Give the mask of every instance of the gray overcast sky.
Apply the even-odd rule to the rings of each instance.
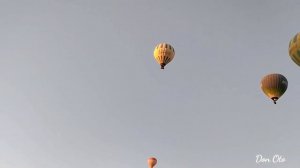
[[[202,0],[187,1],[177,0],[47,0],[0,0],[0,168],[138,168],[147,167],[147,157],[154,156],[158,158],[157,168],[242,168],[265,167],[294,168],[300,165],[299,105],[300,95],[300,69],[288,56],[288,42],[300,29],[300,0]],[[286,76],[289,82],[289,88],[276,106],[260,91],[260,81],[263,76],[272,72],[280,73]],[[174,60],[162,71],[153,58],[153,49],[159,42],[168,42],[175,48],[176,54]],[[270,158],[276,154],[282,155],[288,160],[284,163],[259,165],[254,162],[258,153]]]

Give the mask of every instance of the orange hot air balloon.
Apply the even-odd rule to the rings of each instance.
[[[154,57],[158,64],[160,64],[162,70],[163,68],[164,70],[164,68],[168,63],[172,61],[175,55],[175,51],[173,47],[169,44],[165,43],[161,43],[157,45],[154,50]]]
[[[153,157],[149,157],[151,158],[148,158],[148,164],[149,168],[153,168],[156,164],[157,163],[157,159]]]

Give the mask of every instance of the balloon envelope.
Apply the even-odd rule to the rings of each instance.
[[[157,163],[157,159],[153,157],[149,157],[151,158],[148,158],[148,164],[149,168],[153,168],[156,164]]]
[[[271,74],[264,76],[261,81],[261,88],[263,92],[264,92],[266,96],[273,100],[273,101],[276,105],[276,101],[284,94],[287,89],[288,85],[288,81],[287,80],[283,75],[279,74]]]
[[[289,54],[292,60],[299,66],[300,66],[300,33],[298,33],[293,37],[294,38],[290,40],[289,47]]]
[[[175,51],[173,47],[169,44],[165,43],[161,43],[157,45],[154,50],[154,57],[157,62],[157,63],[161,65],[161,69],[164,69],[165,65],[166,65],[173,60],[173,59],[175,55]]]

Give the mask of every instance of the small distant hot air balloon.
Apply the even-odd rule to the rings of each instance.
[[[289,47],[289,54],[292,60],[299,66],[300,66],[300,33],[298,33],[293,37],[294,38],[290,40]]]
[[[169,44],[165,43],[162,43],[158,44],[155,48],[154,53],[154,57],[157,62],[161,65],[161,69],[165,69],[164,68],[168,63],[172,61],[175,55],[175,51],[173,47]]]
[[[157,163],[157,159],[153,157],[149,157],[151,158],[148,158],[148,164],[149,168],[153,168],[156,164]]]
[[[283,75],[279,74],[271,74],[264,76],[262,80],[261,81],[261,88],[267,97],[268,97],[273,100],[274,104],[276,104],[276,101],[284,94],[287,89],[288,85],[288,81],[287,80]]]

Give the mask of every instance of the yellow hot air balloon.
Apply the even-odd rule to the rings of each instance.
[[[149,157],[151,158],[148,158],[148,164],[149,168],[153,168],[156,164],[157,163],[157,159],[153,157]]]
[[[300,33],[298,33],[293,37],[294,38],[290,40],[289,47],[289,54],[292,60],[299,66],[300,66]]]
[[[157,62],[161,65],[161,69],[165,69],[164,68],[168,63],[172,61],[175,55],[175,51],[173,47],[169,44],[165,43],[162,43],[158,44],[155,48],[154,53],[154,57]]]
[[[274,104],[276,104],[276,101],[284,94],[287,89],[288,85],[288,81],[287,80],[283,75],[274,73],[276,74],[270,74],[263,77],[261,81],[261,88],[263,92],[264,92],[266,96],[273,100]]]

